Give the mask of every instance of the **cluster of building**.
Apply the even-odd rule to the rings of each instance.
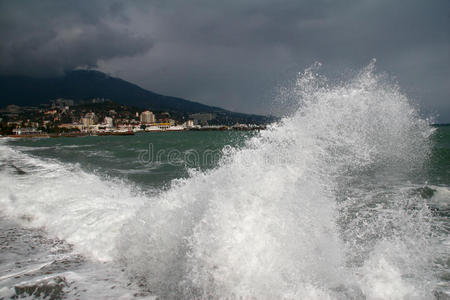
[[[102,121],[97,117],[95,113],[91,112],[86,113],[80,120],[79,122],[75,123],[62,124],[58,126],[59,128],[70,129],[77,129],[82,132],[125,132],[156,131],[180,131],[190,129],[196,127],[193,120],[188,120],[178,125],[175,120],[169,118],[169,113],[163,113],[161,118],[157,119],[154,113],[148,110],[147,110],[140,113],[136,112],[136,118],[126,120],[120,119],[117,122],[113,117],[105,116]]]
[[[153,112],[147,110],[140,113],[141,114],[136,113],[136,117],[139,116],[139,121],[134,119],[116,124],[112,117],[105,117],[100,123],[94,112],[89,112],[82,118],[78,124],[63,124],[59,125],[60,128],[73,129],[77,129],[83,132],[151,132],[174,131],[197,130],[243,130],[262,129],[262,127],[260,126],[244,124],[236,124],[232,126],[220,125],[208,125],[207,121],[211,121],[214,117],[213,114],[207,113],[200,113],[189,115],[190,119],[183,122],[178,122],[168,117],[169,113],[162,113],[163,117],[157,118]]]
[[[0,122],[4,128],[10,128],[9,134],[18,135],[32,135],[67,132],[71,133],[92,134],[151,132],[197,130],[248,130],[259,129],[263,128],[257,125],[237,124],[230,126],[208,124],[216,116],[211,113],[196,113],[179,117],[175,119],[167,112],[161,112],[155,113],[148,110],[143,111],[114,103],[106,99],[96,98],[86,103],[75,105],[73,100],[65,99],[55,99],[46,107],[21,107],[14,105],[10,105],[0,112]]]

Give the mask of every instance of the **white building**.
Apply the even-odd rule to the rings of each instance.
[[[15,128],[12,130],[13,134],[18,135],[38,134],[42,133],[42,131],[35,128]]]
[[[152,112],[147,110],[147,111],[142,112],[140,116],[140,122],[143,124],[151,124],[155,122],[155,116]]]
[[[84,127],[88,127],[93,125],[97,123],[97,118],[95,114],[96,113],[90,112],[88,114],[87,112],[83,118],[81,118],[81,123],[82,123]]]
[[[189,118],[194,120],[195,125],[208,125],[208,121],[210,121],[214,119],[215,117],[215,115],[211,113],[197,113],[189,115]]]
[[[186,128],[190,128],[194,127],[194,121],[192,120],[187,120],[184,124],[184,125]]]
[[[104,119],[104,123],[106,126],[107,127],[112,128],[113,126],[113,119],[110,117],[105,117]]]
[[[90,127],[88,126],[94,125],[94,120],[90,118],[83,117],[82,119],[81,117],[81,122],[84,128],[85,127]]]

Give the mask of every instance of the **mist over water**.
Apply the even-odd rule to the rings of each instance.
[[[439,274],[445,271],[445,262],[449,244],[447,232],[441,228],[420,191],[426,185],[424,171],[431,153],[433,130],[412,105],[396,84],[376,72],[373,61],[351,80],[331,84],[320,72],[320,65],[315,65],[299,75],[296,86],[291,92],[298,100],[298,109],[268,130],[248,139],[243,147],[225,147],[219,165],[209,170],[189,170],[189,176],[172,181],[167,189],[149,192],[128,182],[87,172],[78,165],[34,157],[2,142],[1,154],[0,202],[2,213],[27,226],[42,227],[51,234],[72,244],[75,250],[94,262],[108,262],[108,271],[121,269],[125,278],[141,290],[164,299],[248,299],[431,299],[440,285]],[[449,189],[441,188],[432,199],[444,198]],[[27,173],[17,176],[17,166]],[[105,293],[105,298],[120,295]]]

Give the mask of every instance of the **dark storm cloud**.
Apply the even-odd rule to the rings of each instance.
[[[85,65],[98,65],[99,69],[124,78],[161,93],[183,97],[239,111],[264,113],[271,111],[271,103],[279,88],[294,78],[298,72],[318,61],[323,63],[325,73],[336,74],[358,69],[368,64],[372,58],[377,58],[377,69],[394,75],[405,92],[421,105],[424,112],[442,115],[440,119],[450,121],[450,21],[450,0],[423,1],[361,0],[336,1],[326,0],[288,0],[276,1],[262,0],[236,1],[176,0],[156,1],[111,2],[101,1],[78,2],[67,7],[59,1],[33,2],[3,2],[2,6],[16,12],[11,15],[2,11],[0,34],[9,36],[5,45],[1,44],[1,68],[3,72],[20,71],[58,70]]]
[[[91,67],[96,66],[98,59],[108,59],[116,57],[131,56],[147,51],[152,45],[152,40],[146,36],[127,31],[127,25],[130,21],[124,13],[124,9],[122,4],[98,1],[0,1],[0,35],[2,39],[0,46],[0,71],[4,74],[52,75],[83,66]]]

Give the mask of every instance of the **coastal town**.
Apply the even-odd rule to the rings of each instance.
[[[79,102],[69,99],[60,98],[50,101],[50,104],[43,104],[37,107],[9,105],[0,110],[0,136],[17,137],[72,137],[92,135],[133,135],[138,132],[166,132],[179,131],[228,130],[259,130],[267,128],[265,124],[249,124],[236,122],[232,124],[233,120],[218,119],[214,113],[201,113],[180,114],[175,112],[153,111],[119,104],[105,98],[95,98]]]

